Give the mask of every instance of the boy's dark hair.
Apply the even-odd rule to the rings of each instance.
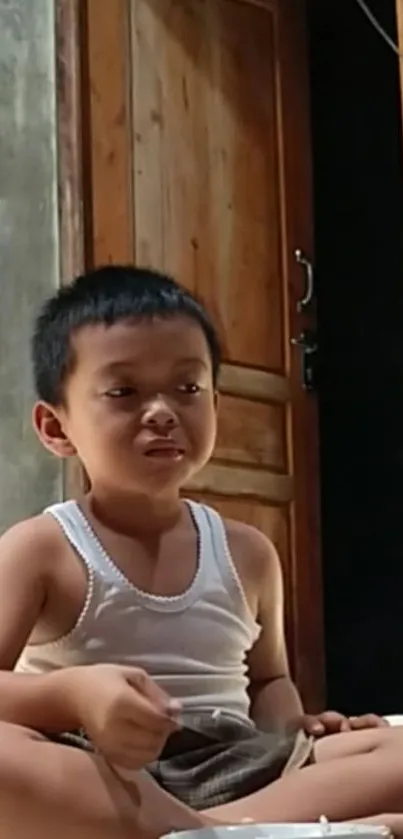
[[[36,321],[32,344],[32,355],[34,378],[38,398],[52,405],[62,404],[63,398],[63,388],[74,361],[72,339],[74,332],[87,325],[99,323],[109,325],[131,318],[172,317],[176,315],[184,315],[199,324],[205,335],[211,355],[214,385],[217,380],[221,356],[219,341],[214,327],[207,312],[195,297],[168,276],[153,270],[128,266],[109,265],[92,270],[76,278],[73,283],[60,288],[57,293],[45,302]]]

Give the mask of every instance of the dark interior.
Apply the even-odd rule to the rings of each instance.
[[[354,0],[311,0],[310,11],[311,84],[315,191],[316,265],[321,380],[319,394],[321,434],[323,550],[328,695],[326,704],[346,712],[403,712],[403,204],[403,149],[398,59],[367,20]],[[395,0],[366,0],[388,33],[396,40]]]

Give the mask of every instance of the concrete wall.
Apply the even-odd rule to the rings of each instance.
[[[15,521],[32,514],[60,497],[62,484],[61,466],[42,450],[31,429],[31,408],[33,399],[29,355],[30,333],[34,314],[41,300],[55,288],[59,281],[56,138],[54,13],[52,0],[0,0],[0,531]]]

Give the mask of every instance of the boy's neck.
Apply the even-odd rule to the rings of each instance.
[[[104,525],[117,532],[128,535],[132,535],[152,533],[161,533],[174,527],[178,522],[182,513],[182,503],[178,494],[162,498],[120,493],[112,493],[100,490],[90,490],[86,498],[86,504],[95,517]]]

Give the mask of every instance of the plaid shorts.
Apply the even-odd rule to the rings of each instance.
[[[308,737],[300,730],[281,733],[260,733],[250,724],[234,717],[220,715],[218,721],[203,715],[187,716],[189,728],[183,728],[169,738],[158,760],[146,768],[159,785],[174,797],[197,811],[225,804],[247,796],[265,787],[286,773],[314,762],[313,739]],[[93,747],[84,733],[67,733],[51,738],[58,742],[93,752]]]

